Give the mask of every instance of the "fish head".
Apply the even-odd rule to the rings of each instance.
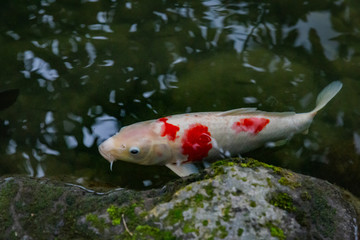
[[[167,142],[157,134],[155,133],[153,124],[146,122],[142,122],[122,128],[117,134],[103,142],[103,143],[99,145],[99,152],[105,159],[109,161],[112,167],[113,162],[119,160],[144,165],[166,164],[167,160],[171,159],[171,149]]]

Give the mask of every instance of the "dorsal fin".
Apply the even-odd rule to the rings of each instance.
[[[223,112],[218,113],[217,115],[220,116],[230,116],[243,114],[248,113],[255,113],[262,112],[256,109],[258,108],[238,108],[240,109],[235,109]]]
[[[217,116],[235,116],[245,114],[251,115],[252,114],[257,114],[261,115],[262,114],[267,116],[284,117],[296,114],[295,112],[269,112],[258,110],[255,108],[238,108],[240,109],[235,109],[223,112],[218,113]]]

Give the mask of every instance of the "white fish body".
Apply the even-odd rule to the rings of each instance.
[[[145,165],[164,164],[181,177],[197,172],[197,168],[191,163],[203,160],[214,160],[239,154],[258,148],[267,143],[290,138],[295,134],[307,131],[316,113],[326,105],[342,88],[342,82],[336,81],[328,85],[318,96],[315,109],[311,112],[298,114],[293,112],[277,113],[265,112],[249,108],[236,109],[224,112],[212,112],[181,114],[134,124],[123,128],[115,135],[104,142],[99,147],[99,152],[112,164],[116,159]]]

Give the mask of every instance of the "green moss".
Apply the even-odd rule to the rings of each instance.
[[[311,195],[306,191],[304,192],[302,192],[300,196],[303,201],[310,201],[311,199]]]
[[[112,205],[113,206],[110,206],[107,210],[107,211],[109,215],[113,225],[119,225],[121,222],[121,214],[122,214],[121,210],[117,207]]]
[[[86,215],[86,221],[90,222],[92,226],[99,230],[100,233],[103,233],[106,227],[107,229],[108,227],[109,226],[105,223],[105,219],[103,218],[99,218],[97,215],[93,214],[89,213],[91,214]]]
[[[280,174],[281,174],[282,170],[281,168],[277,167],[264,163],[258,161],[254,159],[248,158],[250,159],[246,159],[246,161],[241,163],[240,166],[246,168],[253,168],[262,167],[270,169],[272,169],[275,173]]]
[[[255,201],[251,201],[250,204],[251,207],[256,207],[257,205]]]
[[[256,183],[251,184],[252,186],[257,187],[268,187],[265,185],[260,184]]]
[[[3,185],[0,192],[0,235],[1,237],[3,233],[4,235],[7,229],[13,224],[12,218],[9,211],[11,203],[15,197],[16,194],[18,190],[18,188],[15,183],[12,180],[2,184]]]
[[[238,237],[241,237],[244,231],[242,228],[239,228],[237,232]]]
[[[231,217],[230,214],[231,206],[229,206],[223,209],[223,220],[227,222],[229,221]]]
[[[73,195],[69,195],[65,198],[67,199],[65,200],[67,205],[71,207],[72,206],[76,203],[76,197]]]
[[[268,223],[267,226],[270,232],[270,233],[273,237],[277,237],[278,239],[283,240],[285,239],[285,236],[283,230],[280,228],[271,223]]]
[[[290,177],[282,177],[277,181],[282,185],[287,186],[293,189],[297,188],[301,186],[302,185],[294,180],[288,178]]]
[[[273,185],[270,178],[266,178],[266,182],[267,181],[269,187],[272,188],[273,186]]]
[[[160,229],[146,225],[144,226],[139,225],[135,230],[135,232],[133,238],[134,240],[141,239],[149,239],[149,237],[152,237],[157,240],[157,239],[164,240],[175,240],[176,238],[172,234],[170,231],[161,231]]]
[[[221,225],[221,223],[218,219],[216,222],[216,226],[217,226],[216,228],[212,230],[212,236],[214,236],[208,239],[214,239],[215,237],[216,236],[222,239],[226,238],[228,235],[228,234],[227,230],[225,226]]]
[[[281,185],[288,186],[289,185],[289,181],[284,177],[281,177],[278,181]]]
[[[194,197],[194,202],[198,204],[202,204],[202,203],[204,199],[204,195],[198,193],[198,195],[197,193]]]
[[[226,227],[221,225],[218,227],[218,234],[219,238],[224,239],[226,236],[227,238],[228,233]]]
[[[218,166],[220,167],[214,167],[213,169],[215,177],[217,175],[221,175],[225,174],[225,170],[223,166]]]
[[[296,211],[296,207],[293,204],[293,199],[286,193],[279,193],[273,197],[270,201],[270,205],[271,204],[275,206],[285,210],[289,212],[293,212]]]
[[[135,229],[132,236],[127,235],[127,236],[121,238],[121,239],[126,240],[135,240],[144,239],[163,240],[174,240],[177,238],[169,231],[163,231],[157,228],[147,225],[138,225]]]
[[[173,224],[184,221],[183,220],[183,211],[185,210],[182,206],[178,205],[175,205],[174,208],[169,210],[168,215],[166,219],[168,220],[170,224]]]
[[[307,214],[303,211],[297,211],[296,214],[295,218],[298,223],[302,226],[308,228],[310,227],[310,222],[309,222]]]
[[[106,232],[106,226],[103,219],[93,214],[87,214],[92,212],[96,209],[103,209],[111,203],[123,204],[124,202],[139,201],[140,194],[125,190],[120,194],[112,194],[101,196],[86,193],[82,191],[69,189],[70,187],[64,187],[64,184],[57,184],[53,181],[45,179],[21,178],[16,178],[16,180],[1,183],[0,192],[0,239],[17,239],[9,227],[13,226],[12,217],[9,210],[12,203],[18,217],[19,224],[23,227],[23,231],[35,236],[41,236],[42,239],[51,239],[55,230],[59,239],[98,239],[97,231],[93,231],[89,229],[89,225],[99,229],[100,233],[104,227],[104,232]],[[86,223],[78,221],[84,216],[86,216]],[[142,222],[137,223],[136,226],[145,222],[142,218]],[[19,194],[18,201],[13,200]],[[127,214],[125,213],[126,220],[128,223]],[[59,228],[59,223],[64,223]],[[54,230],[52,226],[58,226]],[[110,223],[106,225],[110,228]],[[134,227],[130,230],[134,231]]]
[[[41,211],[51,208],[55,202],[59,199],[59,197],[63,194],[64,190],[62,187],[57,187],[52,185],[48,185],[44,183],[40,184],[35,181],[25,181],[23,187],[23,193],[22,191],[23,198],[19,201],[22,201],[17,205],[19,206],[18,210],[26,212],[30,212],[36,214]],[[30,225],[32,221],[31,219]]]
[[[254,159],[249,158],[245,159],[239,158],[235,158],[231,159],[227,159],[218,161],[212,164],[213,174],[214,175],[218,175],[226,173],[224,167],[227,167],[240,166],[244,168],[255,168],[262,167],[273,170],[276,174],[278,174],[282,176],[285,176],[286,172],[282,168],[274,166],[264,163],[258,161]],[[245,179],[244,177],[243,181],[247,181],[246,177]]]
[[[225,173],[225,171],[224,167],[232,167],[236,165],[236,162],[226,159],[224,160],[220,160],[216,162],[211,165],[213,170],[213,175],[221,175]]]
[[[43,223],[46,222],[47,225],[53,225],[57,224],[61,215],[59,214],[61,207],[59,207],[59,200],[62,195],[65,191],[63,187],[59,187],[52,184],[48,184],[47,180],[40,180],[24,179],[21,184],[22,184],[20,192],[19,191],[20,196],[18,201],[14,202],[15,206],[15,210],[17,214],[23,216],[21,219],[21,224],[23,227],[24,231],[30,231],[35,234],[41,234],[45,238],[49,237],[50,233],[44,233]]]
[[[227,230],[225,226],[221,225],[220,221],[216,221],[216,226],[217,226],[216,228],[212,230],[212,235],[215,236],[216,236],[222,239],[226,238],[228,234]]]
[[[107,209],[107,211],[109,215],[113,225],[119,225],[121,222],[123,214],[127,219],[126,221],[129,229],[133,229],[137,226],[140,221],[141,223],[141,218],[136,214],[135,213],[135,209],[138,205],[134,203],[133,205],[127,206],[119,207],[112,205]]]
[[[239,189],[236,189],[236,192],[232,192],[230,193],[234,196],[239,196],[244,193]]]
[[[122,235],[118,236],[119,239],[128,240],[149,239],[171,240],[176,239],[170,231],[165,231],[155,227],[145,224],[145,219],[135,213],[135,208],[143,206],[134,203],[129,206],[118,207],[113,205],[108,208],[107,211],[109,215],[113,225],[117,225],[122,224],[122,216],[126,217],[126,222],[127,226],[132,233],[132,236],[126,232],[123,232]],[[90,215],[90,220],[94,217]],[[175,213],[171,213],[180,215],[180,213]],[[181,219],[182,217],[182,211],[181,213]]]
[[[218,162],[214,163],[214,166],[231,166],[231,167],[235,165],[235,163],[231,161],[227,160],[219,160],[221,161],[216,161]]]
[[[317,228],[325,237],[329,237],[331,238],[334,233],[335,229],[335,222],[338,220],[334,219],[334,218],[336,214],[336,209],[335,209],[329,205],[326,199],[319,193],[315,193],[314,195],[313,193],[312,203],[311,218],[317,227]]]
[[[204,187],[204,188],[207,194],[210,199],[213,198],[214,194],[214,187],[210,184],[209,184]]]
[[[203,200],[210,200],[214,197],[213,188],[210,183],[209,185],[205,186],[204,188],[207,194],[205,195],[198,193],[193,196],[194,197],[189,198],[190,203],[188,204],[191,206],[197,208],[195,207],[199,207],[203,208],[204,206],[203,202],[205,201]]]
[[[194,229],[194,225],[191,223],[187,222],[187,224],[186,222],[183,228],[183,232],[186,233],[194,232],[196,233],[200,232],[195,228]]]
[[[209,222],[208,220],[203,220],[202,222],[203,226],[208,226]]]
[[[244,182],[248,181],[247,180],[247,178],[246,177],[242,177],[238,179],[241,180]]]
[[[213,188],[211,184],[208,185],[204,187],[204,188],[207,194],[205,195],[198,193],[193,196],[186,201],[186,203],[182,202],[179,202],[175,204],[173,208],[168,210],[168,214],[166,218],[163,220],[168,223],[166,224],[173,225],[177,223],[184,224],[183,227],[183,231],[188,232],[198,232],[198,230],[193,227],[194,225],[191,219],[184,222],[183,212],[188,210],[189,208],[193,209],[200,208],[198,207],[203,208],[204,206],[204,201],[212,199],[214,194],[213,192]],[[208,224],[208,221],[203,221],[203,224]],[[228,217],[225,213],[225,218]]]

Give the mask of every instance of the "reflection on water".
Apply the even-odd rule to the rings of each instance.
[[[354,140],[355,150],[356,154],[360,155],[360,135],[358,133],[354,132]]]
[[[243,107],[255,107],[268,111],[291,111],[304,112],[313,108],[317,93],[331,81],[339,79],[344,82],[344,89],[316,118],[307,136],[297,136],[284,146],[270,149],[266,148],[247,154],[260,160],[326,179],[360,194],[360,188],[351,184],[360,179],[359,144],[359,67],[360,37],[358,28],[360,19],[358,3],[346,1],[326,2],[322,1],[268,2],[259,3],[246,1],[241,2],[212,0],[171,2],[167,1],[140,2],[136,1],[99,1],[63,2],[44,0],[19,3],[0,2],[0,17],[2,22],[1,55],[0,92],[10,89],[19,89],[19,96],[14,104],[0,112],[0,175],[23,174],[39,177],[68,175],[100,185],[140,188],[160,186],[175,176],[163,167],[147,167],[117,162],[110,173],[108,164],[97,151],[97,146],[124,126],[136,122],[173,114],[194,111],[217,111]]]

